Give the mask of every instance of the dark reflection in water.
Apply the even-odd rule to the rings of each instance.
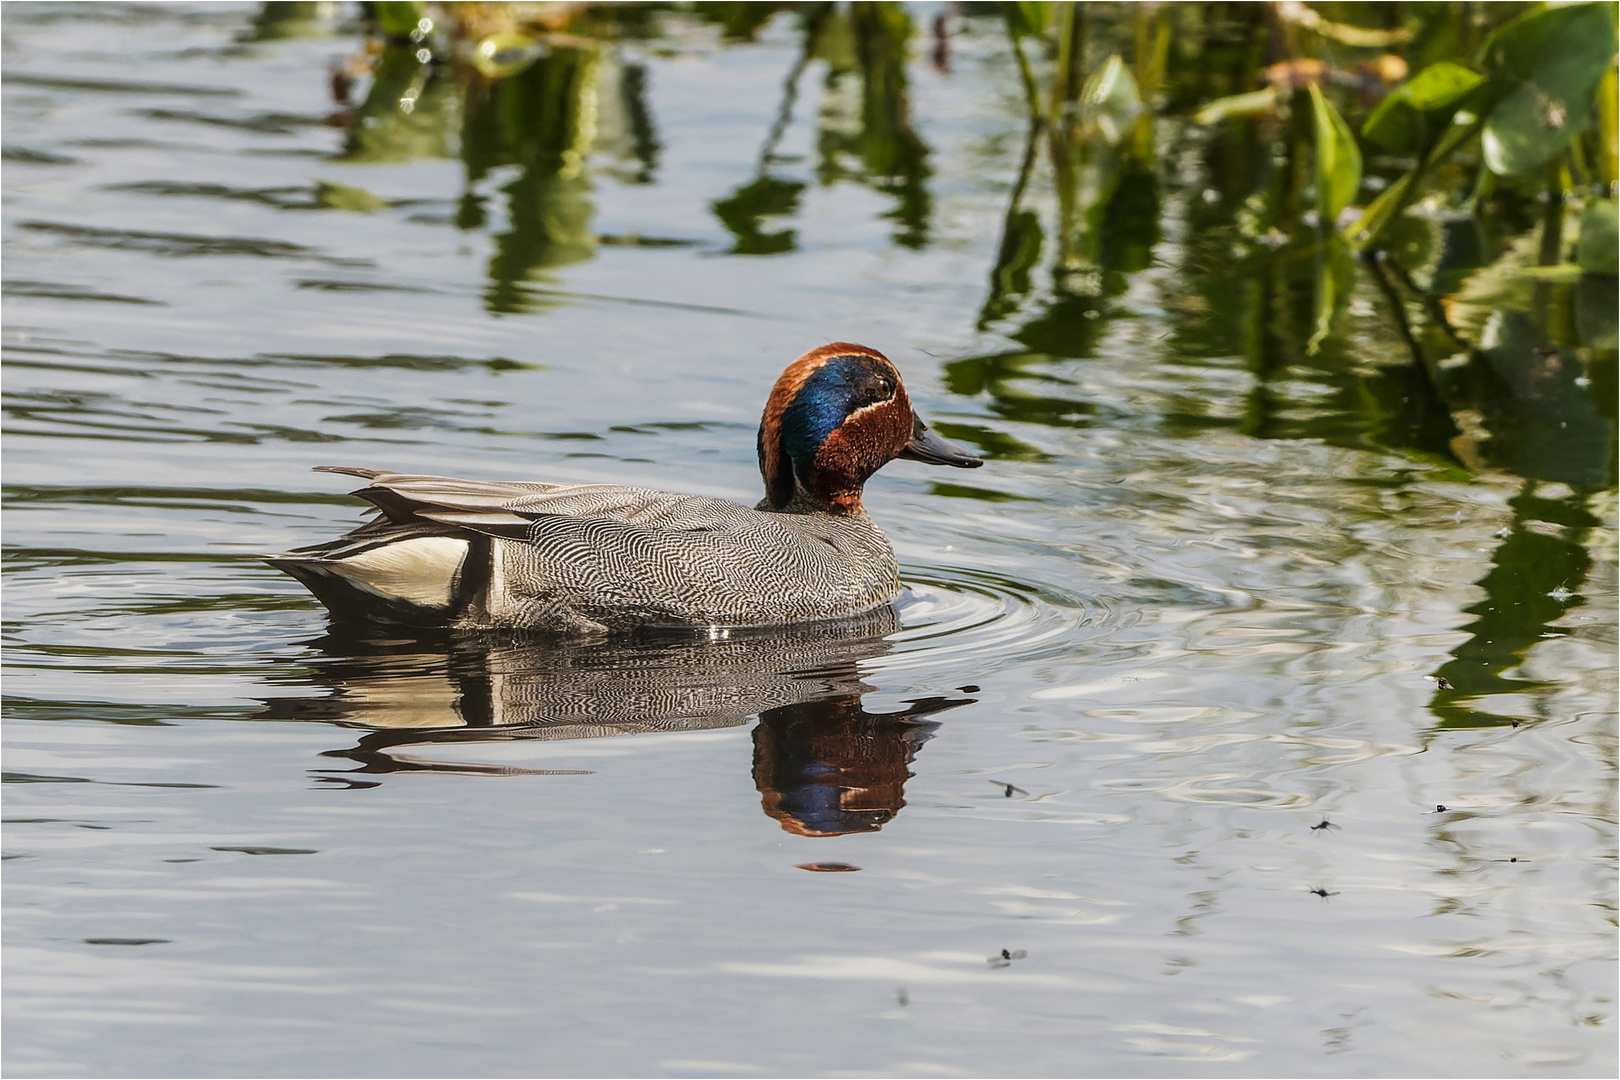
[[[421,158],[453,157],[449,125],[457,110],[455,81],[437,66],[420,63],[413,48],[396,43],[386,47],[371,68],[372,80],[367,95],[348,120],[348,132],[340,159],[368,163],[395,163]]]
[[[1515,726],[1517,721],[1470,706],[1469,700],[1484,695],[1531,691],[1545,688],[1545,683],[1504,674],[1521,663],[1530,647],[1545,639],[1565,636],[1569,631],[1554,626],[1567,612],[1586,603],[1581,593],[1593,561],[1586,546],[1590,530],[1601,524],[1584,506],[1585,498],[1578,493],[1566,499],[1537,498],[1533,481],[1513,503],[1515,523],[1492,557],[1492,569],[1477,583],[1487,597],[1466,609],[1475,619],[1464,628],[1471,637],[1452,651],[1452,658],[1435,673],[1444,681],[1430,707],[1445,728]]]
[[[451,634],[426,638],[381,637],[389,631],[338,631],[315,641],[314,673],[276,679],[321,686],[321,695],[272,698],[258,718],[315,720],[368,729],[354,747],[326,752],[359,763],[356,770],[320,770],[337,774],[423,772],[463,775],[499,775],[571,772],[433,759],[430,748],[437,745],[590,738],[732,727],[758,715],[753,772],[766,814],[801,836],[826,836],[877,830],[900,811],[910,761],[938,725],[922,718],[976,699],[931,697],[911,701],[898,713],[869,713],[858,663],[887,653],[899,618],[887,607],[862,618],[777,632],[697,637],[685,631],[650,632],[630,639],[587,640]]]
[[[594,255],[595,239],[590,225],[594,208],[583,160],[591,147],[598,60],[595,51],[557,47],[517,75],[494,83],[476,82],[468,96],[462,139],[470,194],[464,196],[460,223],[464,228],[482,225],[482,215],[470,190],[493,167],[515,163],[522,171],[501,189],[507,198],[508,231],[495,236],[496,252],[491,261],[486,306],[493,312],[512,313],[531,309],[534,305],[523,284],[549,269],[583,261]]]
[[[969,703],[975,699],[932,697],[908,702],[905,711],[876,714],[864,710],[859,693],[767,709],[754,732],[754,781],[761,794],[763,811],[793,834],[816,837],[876,831],[896,816],[904,804],[904,783],[911,775],[908,766],[939,725],[920,717]]]
[[[533,285],[549,281],[549,272],[593,258],[598,242],[645,243],[641,238],[599,238],[593,231],[592,177],[586,158],[596,156],[596,170],[639,185],[653,182],[661,147],[647,99],[648,85],[645,65],[608,56],[581,41],[580,47],[554,43],[524,69],[497,80],[420,61],[415,45],[392,41],[370,67],[372,80],[364,101],[342,120],[348,131],[341,159],[358,162],[400,162],[414,159],[461,157],[467,182],[452,221],[461,230],[482,230],[490,221],[486,195],[478,188],[497,168],[516,167],[516,175],[504,185],[506,230],[496,234],[484,303],[489,311],[505,314],[537,310],[551,301]]]
[[[752,255],[776,254],[794,250],[798,244],[796,231],[790,228],[768,231],[763,222],[764,218],[791,216],[798,211],[805,183],[768,176],[761,176],[735,190],[731,195],[712,204],[715,215],[736,239],[729,253]]]
[[[255,15],[249,30],[240,35],[240,39],[247,42],[261,42],[297,38],[322,36],[330,31],[333,5],[312,0],[279,0],[263,4]]]
[[[827,2],[800,5],[798,30],[803,39],[799,56],[785,77],[778,112],[762,146],[754,178],[710,205],[718,220],[735,238],[731,254],[768,255],[796,251],[799,242],[794,228],[768,228],[764,218],[790,218],[799,212],[806,181],[774,175],[774,169],[793,160],[776,152],[792,118],[804,72],[815,59],[826,63],[825,100],[817,120],[815,176],[823,188],[853,180],[894,198],[895,206],[883,216],[894,222],[893,243],[918,250],[928,246],[932,203],[926,183],[930,176],[929,148],[913,128],[906,57],[914,28],[909,12],[899,4],[855,2],[845,8]],[[769,11],[768,5],[743,5],[757,12]]]
[[[858,72],[861,84],[859,126],[847,134],[836,125],[823,124],[818,140],[818,178],[825,187],[844,177],[861,179],[895,198],[897,204],[886,216],[895,223],[891,240],[901,246],[920,250],[928,244],[931,198],[925,183],[932,173],[927,161],[929,149],[912,127],[906,60],[913,26],[909,12],[901,4],[858,2],[849,5],[847,37],[840,39],[844,49],[853,46],[853,66],[848,63],[849,54],[836,47],[828,50],[828,90],[835,93],[851,68]],[[853,166],[845,162],[850,156],[860,163]]]

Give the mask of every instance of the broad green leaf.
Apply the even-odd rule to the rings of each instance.
[[[1605,60],[1614,55],[1616,26],[1608,3],[1593,2],[1550,6],[1520,15],[1499,27],[1489,35],[1481,50],[1483,60],[1493,74],[1512,75],[1524,80],[1532,79],[1548,68],[1578,61]]]
[[[1457,107],[1463,97],[1484,81],[1483,77],[1463,66],[1446,61],[1440,61],[1425,68],[1402,87],[1402,91],[1415,107],[1426,112]]]
[[[1617,216],[1616,202],[1606,199],[1594,199],[1588,204],[1582,218],[1577,253],[1577,259],[1582,270],[1588,273],[1613,275],[1620,274],[1620,220]]]
[[[421,21],[424,17],[424,4],[417,0],[377,0],[373,7],[377,23],[384,32],[391,37],[406,38],[419,27]]]
[[[1488,166],[1498,174],[1509,175],[1533,171],[1555,158],[1590,121],[1596,92],[1615,54],[1615,26],[1611,3],[1585,3],[1540,9],[1515,18],[1493,32],[1483,46],[1483,57],[1495,80],[1512,88],[1490,112],[1482,138],[1482,147]]]
[[[1316,172],[1319,218],[1324,232],[1332,232],[1340,212],[1351,203],[1360,188],[1362,163],[1360,151],[1347,124],[1322,94],[1319,87],[1313,84],[1310,89],[1314,118],[1316,153]]]
[[[1454,113],[1485,79],[1461,65],[1442,60],[1427,67],[1402,87],[1390,93],[1367,120],[1362,129],[1362,135],[1371,142],[1397,153],[1424,153],[1449,123]]]
[[[1102,68],[1088,79],[1082,91],[1081,102],[1084,117],[1088,123],[1094,124],[1107,143],[1116,144],[1122,139],[1132,123],[1141,115],[1143,108],[1135,78],[1117,53],[1110,56]]]
[[[1488,166],[1498,175],[1511,175],[1535,171],[1555,158],[1587,123],[1591,113],[1590,96],[1584,109],[1571,109],[1569,98],[1560,93],[1550,93],[1535,82],[1521,84],[1492,110],[1482,134],[1482,149]]]

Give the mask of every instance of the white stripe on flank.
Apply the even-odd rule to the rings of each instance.
[[[330,564],[329,568],[357,586],[387,598],[435,608],[449,608],[454,580],[469,550],[469,541],[448,537],[419,537],[380,546]]]

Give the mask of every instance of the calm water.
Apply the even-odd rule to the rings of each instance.
[[[1175,120],[1162,123],[1159,176],[1130,180],[1150,223],[1090,295],[1055,294],[1032,258],[992,275],[1006,226],[1047,253],[1038,225],[1007,211],[1024,139],[1016,79],[995,19],[957,18],[947,72],[929,62],[931,8],[918,8],[900,108],[873,108],[837,23],[808,60],[791,16],[736,41],[690,16],[666,15],[596,53],[559,48],[495,97],[386,63],[336,104],[328,67],[362,46],[352,12],[225,5],[5,5],[6,1070],[13,1076],[818,1075],[1614,1075],[1615,571],[1612,294],[1558,286],[1585,339],[1545,344],[1545,295],[1507,313],[1465,394],[1439,406],[1365,276],[1337,336],[1309,357],[1310,281],[1241,253],[1231,151]],[[320,463],[484,477],[615,481],[756,500],[753,432],[764,397],[785,362],[827,340],[863,341],[894,357],[922,414],[990,459],[971,476],[896,462],[867,488],[910,585],[894,623],[732,640],[568,644],[332,638],[313,599],[253,556],[331,537],[358,509]],[[575,110],[559,128],[503,129],[522,93]],[[1422,238],[1450,252],[1465,228],[1436,220]],[[1046,214],[1051,180],[1038,172],[1021,199]],[[1486,259],[1517,242],[1511,230],[1482,239]]]

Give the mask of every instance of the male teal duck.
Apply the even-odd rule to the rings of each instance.
[[[935,434],[915,415],[896,368],[880,353],[864,346],[835,342],[807,353],[786,368],[765,405],[757,446],[766,497],[753,509],[722,499],[603,484],[485,482],[344,467],[319,469],[366,478],[370,484],[354,493],[372,503],[374,518],[338,539],[266,560],[303,583],[336,618],[464,628],[520,628],[567,633],[618,631],[647,626],[759,626],[854,616],[884,606],[901,591],[896,558],[884,534],[863,510],[862,485],[883,465],[896,458],[974,469],[984,462]]]

